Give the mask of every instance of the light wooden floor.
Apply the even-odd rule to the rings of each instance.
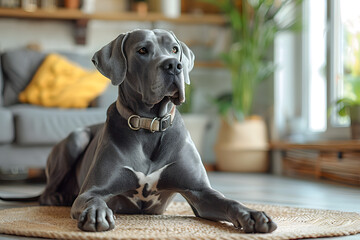
[[[360,212],[360,188],[350,187],[319,182],[301,180],[262,174],[234,174],[213,172],[208,174],[213,188],[218,190],[228,197],[243,202],[262,203],[291,206],[299,207],[336,210],[356,212]],[[42,192],[43,185],[9,184],[0,183],[0,195],[18,194],[20,195],[29,194],[36,194]],[[25,204],[0,202],[0,209],[25,206]],[[337,238],[331,238],[334,239],[349,240],[360,239],[360,235]],[[23,238],[0,235],[0,239],[34,239],[32,238]],[[183,201],[182,196],[177,196],[175,200]]]

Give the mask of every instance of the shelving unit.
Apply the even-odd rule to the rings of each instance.
[[[139,14],[134,12],[127,12],[113,13],[103,12],[88,14],[84,13],[79,10],[58,9],[53,11],[37,10],[32,12],[28,12],[21,9],[14,9],[0,8],[0,17],[14,18],[37,19],[71,20],[99,20],[122,21],[145,21],[154,22],[163,21],[175,23],[192,24],[211,24],[222,25],[226,24],[226,20],[223,16],[216,14],[201,14],[197,15],[193,14],[183,14],[177,18],[169,18],[159,13],[152,13],[150,12],[144,15]]]
[[[80,10],[76,10],[61,8],[54,10],[43,10],[39,9],[33,12],[29,12],[22,9],[0,8],[0,18],[10,18],[34,20],[49,20],[70,21],[74,22],[75,30],[75,39],[76,43],[81,45],[86,43],[86,34],[88,21],[92,20],[115,21],[129,21],[152,22],[152,23],[159,22],[168,22],[176,24],[207,24],[225,26],[227,22],[223,16],[218,14],[183,14],[177,18],[169,18],[159,13],[154,13],[150,12],[144,15],[141,15],[135,12],[121,12],[117,13],[113,12],[103,12],[88,14],[84,13]],[[218,61],[210,62],[198,61],[195,63],[196,67],[215,68],[222,68],[223,64]]]

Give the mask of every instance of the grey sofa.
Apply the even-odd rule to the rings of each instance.
[[[27,85],[47,54],[45,53],[24,49],[11,50],[0,55],[0,88],[1,92],[0,103],[0,180],[9,179],[16,179],[25,177],[28,173],[29,169],[40,169],[45,167],[47,157],[53,145],[65,137],[73,130],[80,127],[94,124],[105,121],[106,117],[106,108],[116,99],[117,93],[117,89],[109,85],[108,89],[99,97],[94,102],[91,107],[84,109],[70,109],[48,108],[26,104],[22,104],[18,102],[18,95]],[[88,69],[93,68],[91,61],[91,56],[86,56],[74,54],[62,54],[62,55]]]

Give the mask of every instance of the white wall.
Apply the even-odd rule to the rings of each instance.
[[[90,53],[109,42],[121,33],[137,28],[148,28],[152,26],[148,23],[126,22],[126,24],[120,22],[106,21],[90,21],[88,25],[87,34],[87,45],[76,45],[74,37],[75,26],[73,22],[69,21],[45,20],[3,19],[0,19],[0,50],[3,51],[9,49],[21,47],[25,46],[30,43],[39,43],[44,51],[69,51],[83,53]]]

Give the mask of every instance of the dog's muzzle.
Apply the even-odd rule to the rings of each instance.
[[[181,63],[178,59],[174,58],[168,58],[170,59],[166,59],[162,64],[162,69],[168,74],[173,75],[177,75],[181,73],[183,68],[182,64]]]

